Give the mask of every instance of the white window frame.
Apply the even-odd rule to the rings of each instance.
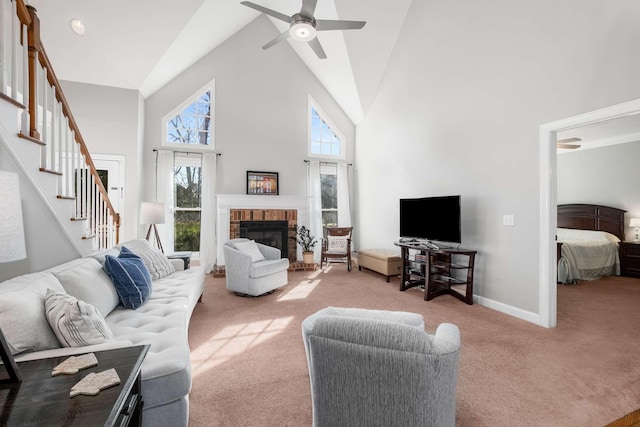
[[[161,146],[182,151],[191,151],[198,152],[215,150],[215,133],[216,129],[215,120],[216,116],[215,103],[215,78],[201,88],[176,107],[162,118],[161,122],[162,130],[161,132],[162,138]],[[168,142],[168,138],[167,125],[169,121],[179,114],[188,106],[196,101],[208,90],[211,94],[210,98],[211,106],[211,112],[210,133],[211,145],[188,144]]]
[[[346,160],[346,149],[347,141],[345,136],[325,112],[321,109],[316,101],[309,94],[308,101],[308,107],[307,111],[308,123],[308,131],[307,146],[308,156],[313,158],[331,160]],[[312,108],[316,111],[320,117],[331,129],[341,141],[340,151],[340,155],[325,155],[313,153],[311,149],[312,143]]]
[[[196,154],[192,156],[186,155],[176,155],[174,158],[174,172],[176,167],[199,167],[202,174],[202,156]],[[197,208],[183,208],[178,206],[177,201],[177,193],[176,188],[175,177],[174,175],[173,188],[173,207],[174,205],[173,231],[175,234],[175,212],[200,212],[201,220],[201,229],[202,227],[202,189],[201,187],[200,202],[200,206]],[[192,259],[199,259],[199,250],[197,251],[192,251]],[[175,251],[175,236],[174,238],[174,253]],[[202,237],[200,229],[200,238]]]

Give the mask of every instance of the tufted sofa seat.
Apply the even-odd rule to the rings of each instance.
[[[167,426],[176,427],[188,425],[189,393],[192,385],[188,331],[191,314],[204,291],[204,271],[200,266],[184,270],[183,259],[170,259],[176,271],[162,278],[153,281],[151,295],[144,305],[135,310],[126,309],[115,301],[105,302],[113,297],[105,283],[110,280],[102,268],[105,252],[117,256],[118,250],[103,251],[56,266],[44,272],[22,276],[0,284],[0,295],[2,289],[25,293],[35,298],[43,298],[40,290],[35,293],[28,283],[35,283],[30,277],[38,278],[43,277],[49,287],[54,286],[57,290],[61,289],[100,308],[101,312],[109,311],[104,317],[116,340],[107,343],[82,347],[53,348],[32,352],[26,352],[16,355],[16,360],[21,361],[86,353],[127,346],[149,344],[149,349],[141,369],[143,405],[143,426]]]

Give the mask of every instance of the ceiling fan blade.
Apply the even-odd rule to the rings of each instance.
[[[334,20],[316,20],[316,31],[337,30],[341,30],[360,29],[364,27],[367,21],[356,21]]]
[[[313,18],[314,14],[316,8],[317,0],[303,0],[302,8],[301,9],[300,14],[306,17]]]
[[[581,138],[573,137],[575,138],[570,138],[559,140],[558,139],[557,143],[562,144],[568,143],[579,142],[583,140]]]
[[[289,36],[289,30],[286,30],[261,48],[265,50],[284,40],[286,40]]]
[[[291,17],[289,16],[256,4],[248,1],[242,1],[241,4],[249,7],[268,15],[285,22],[291,23]]]
[[[557,148],[566,149],[576,149],[581,147],[581,145],[569,144],[561,143],[557,143]]]
[[[317,37],[315,37],[315,38],[309,41],[308,43],[319,59],[326,59],[327,57]]]

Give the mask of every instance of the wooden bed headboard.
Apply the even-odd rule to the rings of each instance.
[[[566,204],[557,206],[557,227],[562,228],[603,231],[610,233],[618,237],[621,241],[625,241],[624,222],[624,215],[626,211],[621,209],[599,205],[583,204]]]

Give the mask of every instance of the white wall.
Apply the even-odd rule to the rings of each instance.
[[[605,2],[562,1],[513,2],[509,0],[436,2],[414,0],[375,101],[365,121],[359,125],[356,154],[359,216],[357,225],[360,247],[391,247],[398,236],[398,201],[399,197],[462,194],[462,246],[478,250],[475,294],[532,313],[538,313],[539,251],[539,124],[640,97],[640,56],[634,55],[640,42],[640,4],[629,0],[613,0]],[[515,215],[515,227],[502,226],[502,214]]]
[[[303,160],[307,158],[308,95],[310,94],[347,138],[347,161],[353,161],[354,154],[355,128],[353,124],[285,41],[265,51],[260,48],[279,33],[267,18],[260,16],[146,100],[145,110],[144,180],[146,184],[143,196],[150,200],[154,199],[155,148],[160,148],[162,140],[161,119],[210,81],[215,78],[214,130],[216,150],[222,154],[218,159],[217,194],[246,194],[246,170],[279,172],[280,195],[306,195],[306,166]]]
[[[142,142],[142,122],[138,120],[143,117],[143,101],[138,91],[126,89],[66,81],[61,81],[63,91],[90,152],[94,153],[125,156],[126,169],[125,174],[125,188],[124,192],[125,210],[120,229],[120,241],[124,241],[138,237],[138,219],[140,182],[139,175],[141,167],[139,148]]]
[[[640,159],[640,142],[634,142],[586,150],[578,150],[560,154],[557,159],[557,199],[559,204],[572,203],[583,203],[596,204],[615,207],[626,210],[625,217],[626,227],[625,231],[627,240],[634,240],[635,230],[628,227],[629,219],[635,217],[640,217],[640,193],[638,192],[640,180],[640,168],[638,163]]]

